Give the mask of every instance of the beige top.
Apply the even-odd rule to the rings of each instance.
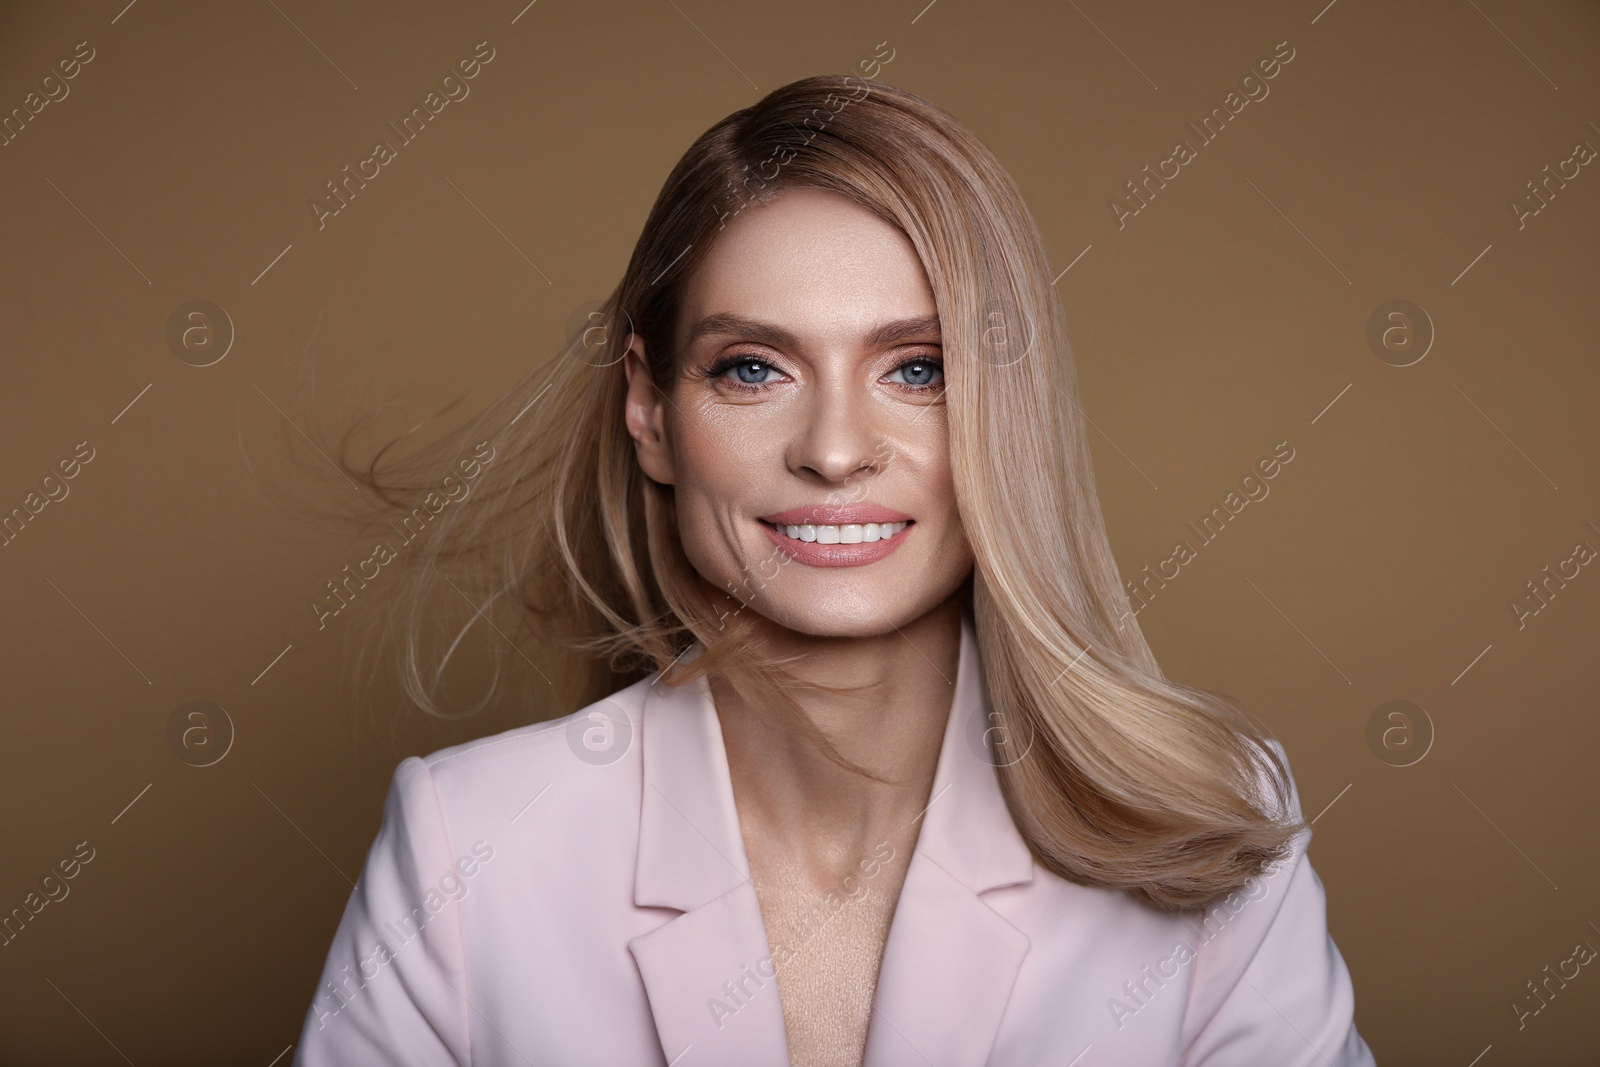
[[[862,863],[871,876],[857,872],[832,891],[820,893],[796,864],[780,864],[776,870],[753,872],[770,944],[793,1067],[857,1067],[862,1061],[881,961],[896,903],[905,875],[908,850],[885,843]]]

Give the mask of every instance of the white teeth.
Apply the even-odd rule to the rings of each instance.
[[[811,524],[776,526],[777,530],[792,539],[825,544],[843,544],[868,543],[892,538],[907,526],[908,522],[833,525]]]

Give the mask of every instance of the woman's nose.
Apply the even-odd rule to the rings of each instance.
[[[816,393],[802,416],[804,423],[791,450],[791,466],[828,482],[842,482],[861,472],[875,473],[881,466],[889,452],[871,414],[871,398],[865,395],[856,395],[844,388],[830,388]]]

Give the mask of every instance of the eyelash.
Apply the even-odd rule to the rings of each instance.
[[[735,354],[720,359],[702,373],[706,378],[713,381],[720,379],[731,369],[748,364],[756,364],[783,373],[773,363],[752,354]],[[920,354],[907,359],[898,364],[890,373],[918,364],[928,364],[938,369],[940,381],[923,385],[892,383],[917,393],[933,393],[943,388],[943,359]],[[770,383],[755,384],[728,379],[724,383],[739,392],[754,393],[767,388]]]

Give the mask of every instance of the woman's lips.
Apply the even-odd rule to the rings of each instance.
[[[860,503],[844,505],[806,505],[759,517],[762,521],[781,526],[815,524],[838,525],[852,524],[910,522],[911,516],[883,506]]]
[[[799,562],[815,567],[843,567],[864,565],[882,559],[897,549],[915,529],[915,521],[906,520],[907,526],[891,537],[873,542],[823,544],[815,541],[807,542],[789,537],[772,523],[759,520],[768,537],[787,556]]]

